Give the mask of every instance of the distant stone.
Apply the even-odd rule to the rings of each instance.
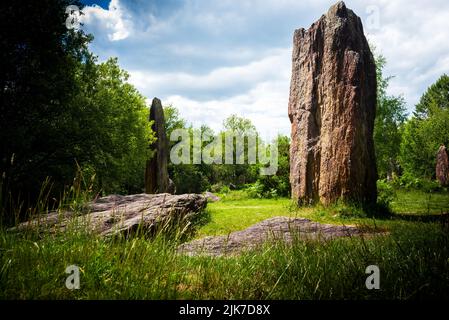
[[[165,128],[165,123],[164,114],[161,102],[158,98],[154,98],[150,110],[149,120],[154,121],[152,125],[152,130],[155,132],[157,140],[150,146],[150,149],[155,151],[153,157],[147,161],[145,175],[145,192],[149,194],[164,193],[175,193],[170,191],[175,190],[174,185],[170,187],[170,182],[168,172],[168,162],[169,148]]]
[[[86,205],[81,215],[69,211],[63,212],[53,212],[46,215],[42,215],[40,218],[22,223],[12,230],[18,231],[33,228],[37,228],[42,231],[65,232],[68,226],[75,227],[82,227],[94,233],[104,236],[108,236],[122,234],[127,236],[139,230],[146,234],[151,233],[171,223],[183,222],[188,226],[191,219],[202,212],[208,203],[204,195],[194,194],[172,195],[166,193],[161,194],[140,194],[124,196],[118,195],[112,195],[100,198]]]
[[[169,178],[169,183],[167,192],[171,194],[176,194],[176,188],[175,184],[172,179]]]
[[[327,241],[339,237],[346,237],[361,236],[370,237],[374,235],[383,233],[376,233],[350,226],[345,226],[326,224],[322,224],[302,218],[274,217],[258,223],[244,230],[233,232],[228,235],[218,236],[211,236],[185,243],[178,247],[178,252],[188,255],[202,255],[215,256],[239,254],[244,251],[260,248],[265,242],[282,241],[288,244],[294,239],[309,241]]]
[[[293,199],[302,204],[320,202],[326,205],[336,202],[340,199],[365,203],[375,203],[377,198],[376,185],[377,175],[373,137],[373,132],[376,109],[376,68],[374,59],[364,34],[360,18],[345,6],[342,1],[334,6],[307,30],[299,29],[294,32],[292,63],[292,73],[289,103],[289,116],[292,126],[290,156],[290,177]]]
[[[220,199],[219,197],[212,193],[208,191],[204,193],[204,195],[208,201],[213,202],[219,201]]]
[[[447,148],[443,145],[441,145],[437,153],[436,164],[436,177],[442,186],[449,186],[449,158]]]

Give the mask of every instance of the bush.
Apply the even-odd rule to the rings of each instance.
[[[264,186],[259,180],[252,184],[248,185],[245,190],[250,198],[263,198],[264,196]]]
[[[227,186],[222,186],[219,191],[220,194],[227,194],[232,190]]]
[[[217,183],[210,186],[210,191],[213,193],[219,193],[221,189],[223,186],[223,184],[219,183]]]
[[[395,189],[392,185],[385,180],[378,180],[377,183],[377,193],[378,191],[377,201],[378,205],[384,208],[389,209],[392,201],[397,197]]]
[[[435,180],[431,180],[423,178],[419,178],[415,177],[408,173],[404,173],[401,177],[395,177],[391,183],[394,188],[403,188],[407,190],[413,189],[422,191],[427,192],[433,192],[442,191],[443,189],[439,182]]]
[[[368,216],[366,210],[364,210],[363,206],[355,203],[347,203],[340,201],[338,201],[338,202],[327,209],[331,214],[332,215],[336,215],[344,219],[360,218],[364,218]]]

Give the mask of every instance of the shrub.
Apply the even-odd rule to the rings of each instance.
[[[335,214],[344,219],[349,218],[364,218],[368,215],[364,209],[361,205],[353,203],[347,203],[340,201],[330,207],[329,210],[332,214],[332,215]]]
[[[378,205],[384,208],[389,209],[392,201],[397,197],[395,189],[392,185],[385,180],[381,180],[377,180],[377,191],[378,192],[377,201]]]
[[[227,194],[231,191],[229,187],[227,186],[222,186],[219,191],[220,194]]]
[[[263,198],[264,196],[264,186],[260,181],[256,181],[256,182],[247,186],[245,190],[250,198]]]
[[[413,189],[417,190],[421,190],[425,192],[435,192],[443,190],[442,186],[436,180],[432,180],[423,178],[419,178],[415,177],[408,173],[404,173],[401,177],[395,177],[391,183],[392,186],[396,188],[403,188],[407,190]]]

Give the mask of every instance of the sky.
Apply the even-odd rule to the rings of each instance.
[[[316,0],[81,0],[86,6],[83,10],[83,29],[95,37],[89,48],[102,62],[111,57],[118,57],[120,66],[131,74],[129,81],[146,97],[149,105],[154,96],[160,98],[165,106],[171,104],[179,109],[181,116],[195,126],[206,124],[215,130],[220,130],[224,119],[233,113],[249,118],[263,135],[272,137],[279,133],[290,135],[290,124],[287,112],[291,70],[292,39],[294,30],[300,28],[308,28],[337,1]],[[361,17],[367,39],[387,60],[385,75],[393,76],[387,93],[393,95],[403,95],[406,101],[408,112],[412,112],[422,93],[444,73],[449,73],[449,0],[414,1],[402,0],[347,0],[346,5]]]

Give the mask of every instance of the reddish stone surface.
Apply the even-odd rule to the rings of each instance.
[[[325,204],[333,203],[339,199],[367,203],[375,203],[377,195],[376,186],[377,174],[374,149],[373,132],[376,107],[376,72],[375,63],[367,41],[364,35],[360,18],[347,8],[342,1],[334,6],[307,30],[299,29],[294,32],[292,63],[292,73],[289,103],[289,117],[292,124],[290,158],[290,179],[292,187],[292,197],[300,203],[308,203],[321,202]]]
[[[442,186],[449,186],[449,158],[447,150],[445,146],[441,145],[439,149],[437,154],[436,167],[436,177]]]

